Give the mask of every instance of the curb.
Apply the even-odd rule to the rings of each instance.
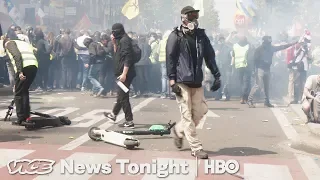
[[[305,121],[306,122],[307,122],[307,118],[304,112],[302,111],[301,104],[290,104],[290,108],[300,117],[300,119]]]
[[[307,125],[311,133],[319,137],[320,137],[320,124],[312,123],[308,123]]]
[[[301,119],[306,122],[307,122],[307,118],[303,111],[302,112],[301,105],[299,104],[295,104],[297,105],[290,105],[291,108],[300,118]],[[320,137],[320,124],[314,123],[307,123],[307,126],[310,132],[314,135],[318,137]]]
[[[320,140],[319,142],[311,142],[307,140],[300,139],[300,140],[291,141],[291,143],[290,147],[294,149],[306,152],[311,154],[320,155],[320,142],[319,144]]]

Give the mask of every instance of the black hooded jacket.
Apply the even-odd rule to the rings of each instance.
[[[202,67],[204,58],[206,65],[210,70],[215,78],[220,78],[220,73],[216,63],[215,56],[215,52],[211,44],[209,39],[205,33],[204,29],[198,29],[195,31],[196,39],[193,47],[191,47],[188,39],[184,33],[182,32],[181,28],[176,28],[169,36],[167,43],[166,50],[166,60],[167,74],[170,80],[174,80],[178,83],[182,83],[187,85],[190,87],[198,88],[202,86],[203,76],[203,72]]]
[[[132,39],[125,33],[121,35],[120,34],[118,38],[117,36],[116,43],[117,49],[115,53],[114,54],[114,60],[115,74],[116,76],[120,76],[123,72],[124,66],[129,67],[129,70],[127,75],[130,79],[131,78],[135,77],[135,70],[134,65],[133,54]]]
[[[90,57],[90,61],[89,64],[101,64],[105,61],[107,53],[106,52],[102,46],[98,43],[93,41],[94,40],[90,38],[86,38],[84,41],[84,45],[88,48]]]
[[[293,43],[284,45],[276,46],[270,44],[272,43],[264,42],[263,41],[262,45],[257,48],[254,54],[254,59],[255,67],[258,68],[268,71],[269,71],[272,64],[272,61],[274,53],[288,48],[297,43]]]

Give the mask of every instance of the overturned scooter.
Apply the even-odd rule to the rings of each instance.
[[[166,126],[162,125],[153,125],[147,130],[125,130],[121,131],[101,130],[101,129],[97,127],[93,127],[89,130],[88,134],[91,139],[95,141],[104,141],[104,142],[124,147],[130,150],[134,149],[139,146],[140,146],[140,144],[139,140],[132,137],[134,135],[158,135],[162,136],[165,135],[169,135],[171,134],[171,130],[176,124],[176,122],[175,122],[171,124],[171,120]]]
[[[33,111],[30,111],[30,114],[38,116],[39,117],[32,117],[28,120],[21,123],[20,126],[24,126],[27,130],[33,130],[45,127],[59,127],[65,125],[71,125],[71,121],[65,116],[61,116],[57,117],[42,113]],[[10,117],[12,116],[14,107],[14,99],[8,107],[8,110],[4,119],[4,121],[10,121]]]

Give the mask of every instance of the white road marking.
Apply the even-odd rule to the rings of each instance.
[[[247,180],[293,180],[289,168],[286,166],[273,165],[261,164],[244,164],[244,179]]]
[[[74,166],[76,169],[77,165],[82,164],[90,166],[91,165],[92,166],[100,164],[105,164],[111,161],[116,155],[110,154],[106,154],[86,153],[75,153],[65,159],[69,166],[71,161],[73,161],[74,162]],[[83,174],[75,174],[77,173],[70,174],[66,169],[64,174],[61,174],[62,163],[60,162],[54,166],[54,168],[53,172],[48,175],[38,176],[33,180],[83,180],[87,180],[91,178],[91,177],[96,174],[88,174],[87,172]]]
[[[295,141],[299,140],[299,134],[297,132],[286,117],[282,111],[281,113],[281,109],[277,108],[271,108],[271,110],[276,118],[280,126],[287,137],[289,139]]]
[[[203,129],[203,127],[207,118],[217,118],[221,117],[210,110],[208,110],[207,114],[201,119],[197,127],[197,129]]]
[[[157,160],[157,164],[168,164],[170,160],[173,161],[174,164],[184,164],[184,163],[188,164],[187,171],[189,172],[186,174],[182,174],[182,168],[178,174],[177,169],[179,170],[179,168],[174,168],[174,170],[173,174],[169,174],[168,177],[164,178],[167,180],[181,180],[179,179],[188,180],[195,180],[196,178],[197,173],[196,170],[197,170],[196,166],[196,162],[195,160],[179,159],[160,158],[159,158]],[[148,174],[143,176],[142,180],[157,180],[162,178],[157,177],[157,174],[149,174],[145,173],[143,174]],[[165,170],[169,170],[171,169],[167,169]]]
[[[0,149],[0,168],[7,166],[8,162],[12,160],[15,160],[23,158],[25,156],[34,152],[34,150],[26,150],[10,149]]]
[[[43,113],[46,114],[54,114],[54,116],[65,116],[79,110],[81,108],[68,107],[66,108],[57,108],[51,109]],[[61,112],[58,111],[62,111],[63,112]],[[56,112],[60,112],[59,113],[58,113]]]
[[[78,147],[83,144],[89,140],[90,140],[87,133],[85,133],[85,134],[74,140],[59,148],[59,150],[72,150]],[[138,111],[149,104],[151,102],[156,99],[154,98],[148,98],[133,108],[133,113]],[[107,129],[114,125],[115,124],[108,121],[100,126],[98,127],[101,129]],[[116,123],[117,123],[123,120],[125,117],[124,113],[123,113],[119,115],[118,115]]]
[[[87,128],[105,119],[106,118],[103,114],[103,112],[109,112],[112,110],[102,109],[98,109],[87,113],[81,116],[71,120],[72,122],[73,123],[69,126],[65,126],[68,127],[78,127]]]
[[[294,153],[302,168],[309,180],[318,180],[320,176],[320,169],[319,167],[312,158],[307,156],[303,156],[297,153]],[[281,113],[281,109],[277,108],[272,108],[271,110],[274,114],[283,131],[287,137],[289,139],[295,141],[299,141],[299,135],[297,132],[286,117],[282,111]]]
[[[319,180],[320,176],[320,169],[318,165],[316,163],[311,157],[302,155],[300,154],[295,154],[296,157],[305,173],[308,179],[309,180]]]
[[[53,113],[55,117],[56,116],[65,116],[74,112],[80,109],[81,108],[77,108],[70,107],[66,108],[57,108],[51,109],[47,111],[41,113],[48,114],[52,115]],[[5,118],[7,111],[8,110],[1,110],[0,113],[0,118]],[[16,112],[14,108],[11,118],[16,118]],[[42,107],[38,106],[35,106],[34,108],[34,105],[32,110],[36,110]],[[30,117],[37,117],[37,115],[33,115]],[[56,113],[58,114],[54,114],[55,113]],[[63,112],[60,112],[61,111]],[[60,113],[57,113],[58,112]]]

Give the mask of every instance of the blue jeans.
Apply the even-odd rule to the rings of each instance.
[[[85,62],[89,62],[90,56],[88,55],[83,54],[79,54],[78,56],[78,60],[79,68],[77,79],[77,84],[80,84],[82,88],[87,86],[88,76],[89,66],[87,69],[85,66]]]
[[[162,63],[161,64],[161,74],[162,90],[162,95],[169,95],[169,84],[167,76],[166,63],[164,62]]]
[[[103,65],[104,64],[92,64],[90,67],[89,71],[89,75],[88,77],[93,86],[93,93],[96,93],[103,88],[99,81],[97,80],[99,76],[99,74]]]

